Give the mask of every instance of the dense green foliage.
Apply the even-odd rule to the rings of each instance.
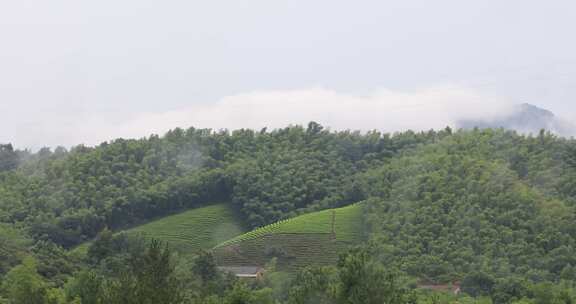
[[[23,232],[7,224],[0,224],[0,274],[6,273],[10,268],[18,264],[22,260],[26,253],[27,249],[31,244],[31,242]]]
[[[374,242],[386,247],[384,257],[388,263],[423,279],[442,282],[462,279],[474,271],[482,271],[498,278],[517,276],[534,281],[557,281],[562,273],[576,264],[576,213],[572,191],[565,191],[567,183],[575,171],[565,164],[573,155],[569,148],[573,143],[544,134],[535,138],[526,138],[502,131],[461,132],[434,144],[417,149],[394,160],[382,167],[372,170],[365,175],[372,208],[370,219]]]
[[[336,267],[314,268],[308,268],[299,273],[290,290],[288,303],[300,304],[309,303],[375,304],[386,303],[395,304],[416,302],[415,293],[401,287],[398,281],[398,276],[387,270],[379,263],[374,260],[370,251],[364,248],[358,248],[340,256]]]
[[[68,152],[60,147],[53,152],[46,148],[33,155],[25,151],[13,152],[20,156],[20,167],[0,173],[0,221],[23,226],[34,239],[52,241],[64,247],[70,247],[92,238],[105,227],[116,230],[186,209],[217,201],[233,203],[242,213],[251,227],[261,226],[308,211],[340,206],[359,201],[360,197],[353,179],[355,173],[367,168],[369,163],[380,162],[402,149],[433,139],[426,136],[407,133],[392,137],[374,132],[367,135],[348,132],[332,133],[312,122],[308,128],[292,127],[269,132],[248,130],[213,132],[209,130],[174,130],[162,137],[154,136],[138,140],[118,140],[92,148],[78,146]],[[12,168],[11,158],[2,156],[10,163],[2,166]]]
[[[306,127],[295,126],[271,131],[239,130],[235,132],[188,129],[136,140],[120,139],[94,147],[43,149],[35,153],[15,149],[10,145],[0,145],[0,303],[129,303],[133,300],[169,303],[302,303],[300,299],[319,299],[314,303],[381,303],[370,295],[396,302],[446,303],[451,301],[497,303],[573,303],[576,268],[576,140],[555,137],[545,132],[535,136],[523,136],[511,131],[490,130],[407,132],[392,135],[375,132],[331,132],[312,122]],[[323,268],[304,269],[297,280],[278,280],[273,274],[260,283],[243,284],[213,269],[220,256],[202,252],[197,260],[175,256],[167,246],[115,232],[133,228],[172,242],[177,249],[190,239],[206,248],[215,244],[204,238],[218,218],[218,212],[205,215],[185,210],[202,209],[214,202],[222,202],[239,215],[247,228],[264,227],[227,245],[249,244],[253,248],[266,248],[260,266],[276,256],[279,270],[283,268],[282,256],[307,256],[291,271],[316,262],[325,252],[346,250],[348,246],[332,247],[348,228],[335,226],[337,237],[325,232],[332,209],[360,202],[365,209],[363,221],[345,220],[346,225],[366,224],[370,248],[353,251],[348,259],[335,257]],[[461,282],[464,295],[458,296],[406,292],[405,286]],[[67,253],[67,249],[92,239],[85,257]],[[149,294],[152,285],[162,286],[171,293],[162,295]],[[287,220],[306,213],[308,221]],[[299,233],[300,228],[314,233]],[[287,245],[295,250],[281,250]],[[280,221],[279,225],[265,226]]]

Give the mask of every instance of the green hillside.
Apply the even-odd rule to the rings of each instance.
[[[168,242],[172,248],[180,252],[185,253],[191,252],[200,249],[208,249],[223,241],[239,235],[244,231],[241,225],[235,216],[233,211],[227,204],[217,204],[190,210],[174,215],[162,218],[144,225],[139,226],[126,231],[126,233],[133,234],[138,233],[148,237],[157,239]]]
[[[242,266],[257,265],[262,266],[275,257],[278,259],[278,266],[280,270],[291,271],[310,265],[327,265],[335,263],[340,252],[350,246],[361,242],[363,238],[362,204],[356,204],[347,207],[322,211],[304,215],[272,224],[252,231],[220,244],[213,249],[219,265],[226,266]]]
[[[167,242],[170,247],[183,254],[193,253],[200,249],[209,249],[223,241],[237,236],[242,234],[245,230],[231,208],[226,204],[215,204],[204,207],[196,208],[177,214],[165,217],[118,233],[139,234],[147,238],[152,238]],[[89,242],[76,247],[73,251],[76,254],[84,255],[90,244]]]

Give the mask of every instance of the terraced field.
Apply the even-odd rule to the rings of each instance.
[[[156,221],[127,230],[126,233],[139,233],[147,237],[154,238],[168,242],[172,248],[183,253],[189,253],[201,249],[209,249],[223,241],[242,234],[244,231],[242,227],[231,209],[225,204],[218,204],[186,211],[182,213],[162,218]]]
[[[124,232],[130,234],[141,234],[145,237],[158,239],[167,242],[175,250],[183,254],[193,253],[200,249],[210,249],[221,242],[240,235],[246,231],[243,227],[231,208],[226,204],[215,204],[209,206],[192,209],[175,215],[165,217],[149,223],[127,230],[117,232],[119,233]],[[87,242],[75,248],[71,253],[75,255],[85,255],[91,242]]]
[[[263,266],[275,256],[278,261],[278,269],[285,271],[293,271],[308,265],[327,265],[335,263],[339,253],[352,245],[360,243],[363,239],[362,204],[356,204],[347,207],[322,211],[304,215],[257,229],[220,244],[213,249],[219,265],[224,266]]]

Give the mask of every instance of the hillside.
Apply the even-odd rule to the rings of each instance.
[[[215,204],[190,210],[174,215],[165,217],[156,221],[127,230],[126,233],[131,234],[141,234],[147,238],[152,238],[167,242],[171,247],[182,253],[192,253],[200,249],[209,249],[223,241],[239,235],[244,232],[242,225],[233,211],[227,204]]]
[[[574,199],[569,197],[574,188],[574,167],[566,162],[575,156],[572,149],[562,150],[563,141],[545,135],[514,142],[515,137],[501,131],[486,130],[473,132],[462,132],[432,145],[424,146],[365,174],[366,189],[369,189],[367,220],[373,242],[382,246],[382,258],[389,266],[398,268],[413,276],[423,280],[444,283],[459,281],[470,282],[485,274],[489,274],[488,278],[513,278],[540,281],[554,281],[560,278],[576,278],[572,266],[575,265],[576,231],[574,224],[576,217]]]
[[[272,224],[252,231],[220,244],[213,249],[219,266],[263,266],[273,258],[277,257],[279,269],[289,271],[312,265],[327,265],[334,264],[339,254],[351,245],[360,243],[363,238],[363,204],[356,204],[342,208],[326,210],[304,215]]]
[[[225,240],[233,238],[242,234],[245,230],[237,216],[228,204],[215,204],[210,206],[196,208],[173,215],[161,218],[157,220],[127,230],[119,231],[115,234],[124,233],[131,235],[140,235],[147,239],[156,239],[167,243],[171,248],[184,255],[196,253],[200,249],[209,249]],[[72,251],[81,255],[87,250],[90,243],[89,242],[79,246]]]
[[[160,248],[152,241],[148,251],[140,240],[113,236],[106,230],[138,232],[170,242],[176,250],[194,254],[197,248],[214,248],[215,259],[178,254],[174,265],[189,265],[199,261],[208,266],[262,266],[277,256],[279,270],[293,272],[309,265],[334,265],[341,250],[367,239],[371,245],[359,253],[362,260],[369,256],[384,267],[419,280],[442,284],[461,281],[465,292],[474,295],[495,295],[513,284],[531,291],[529,284],[576,282],[576,140],[557,137],[546,132],[531,136],[501,129],[444,130],[393,134],[328,131],[311,122],[307,128],[297,126],[276,130],[220,132],[193,129],[175,130],[164,136],[137,140],[119,140],[93,148],[77,147],[71,151],[39,152],[20,159],[16,169],[10,161],[0,176],[0,280],[10,281],[24,271],[38,275],[47,284],[61,288],[68,282],[82,282],[91,272],[111,287],[124,272],[140,275],[144,252],[158,258]],[[226,202],[249,228],[264,227],[245,234],[222,224],[233,222],[233,214],[224,212],[210,202]],[[89,257],[69,256],[66,250],[95,238],[99,241]],[[8,158],[28,153],[8,147],[3,150]],[[185,282],[197,282],[196,271],[185,278]],[[512,295],[520,299],[529,293]],[[348,260],[353,270],[356,261]],[[195,167],[198,154],[202,161]],[[133,228],[140,223],[150,224]]]
[[[415,145],[434,140],[426,135],[409,132],[392,136],[374,132],[364,135],[351,132],[329,132],[315,122],[306,127],[298,126],[269,131],[240,130],[232,132],[190,128],[186,130],[176,129],[161,137],[157,136],[135,140],[118,139],[95,147],[77,146],[68,151],[63,148],[52,151],[47,148],[34,153],[8,145],[0,150],[0,221],[24,228],[33,240],[47,240],[65,248],[71,248],[93,238],[106,227],[116,231],[171,214],[215,202],[228,201],[235,205],[251,228],[257,228],[311,210],[318,210],[354,203],[363,199],[353,188],[353,176],[372,162],[379,162]],[[447,135],[441,132],[436,137]]]

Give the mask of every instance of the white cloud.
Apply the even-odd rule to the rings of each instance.
[[[112,130],[102,133],[100,140],[117,136],[136,137],[154,133],[161,134],[172,128],[193,126],[198,128],[229,129],[249,128],[258,129],[265,127],[278,128],[293,124],[306,124],[311,121],[315,121],[333,129],[350,129],[369,130],[376,129],[389,132],[411,129],[416,130],[438,129],[453,124],[457,119],[493,116],[506,113],[511,107],[511,102],[498,97],[485,95],[470,89],[455,87],[436,87],[412,91],[398,91],[383,89],[366,96],[346,95],[331,90],[319,88],[298,90],[259,91],[226,97],[215,103],[206,105],[197,105],[171,112],[142,114]]]
[[[199,128],[228,129],[248,128],[259,129],[265,127],[269,129],[283,127],[292,124],[306,124],[311,121],[315,121],[334,130],[350,129],[367,131],[374,129],[389,132],[411,129],[422,130],[443,128],[459,119],[466,118],[490,117],[506,113],[512,104],[507,100],[470,89],[453,86],[443,86],[410,91],[400,91],[385,89],[378,90],[371,94],[363,96],[344,94],[328,89],[318,88],[295,90],[260,91],[225,97],[214,103],[199,105],[194,105],[174,111],[158,113],[140,113],[119,122],[102,115],[83,117],[72,122],[69,117],[65,127],[56,123],[37,133],[43,134],[43,138],[37,138],[38,142],[53,146],[58,144],[71,145],[82,143],[93,145],[103,141],[120,137],[129,138],[142,137],[153,133],[162,134],[168,130],[178,127],[186,128],[192,126]],[[28,142],[24,144],[34,146],[37,142]],[[35,136],[25,136],[29,141]]]

